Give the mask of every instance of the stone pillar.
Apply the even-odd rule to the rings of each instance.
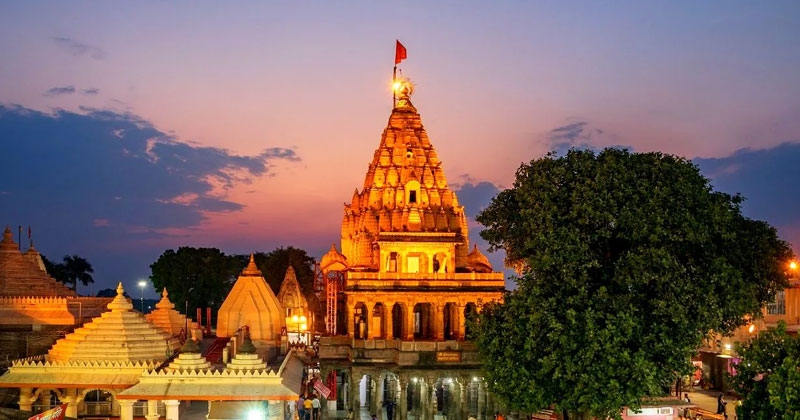
[[[395,416],[397,420],[407,420],[408,397],[407,392],[407,387],[409,382],[407,374],[398,375],[398,381],[400,389],[399,396],[397,403]]]
[[[166,408],[166,420],[179,420],[179,411],[180,413],[179,406],[180,402],[177,400],[164,400]],[[124,418],[120,420],[125,420]]]
[[[281,420],[285,419],[284,405],[282,401],[278,400],[269,400],[267,408],[267,419],[272,420]]]
[[[81,399],[79,397],[76,388],[66,388],[60,402],[67,404],[66,412],[66,416],[76,418],[78,417],[78,405]]]
[[[469,408],[467,404],[468,400],[467,395],[467,387],[469,383],[470,379],[462,375],[456,383],[460,392],[459,393],[459,405],[458,403],[459,417],[461,419],[467,419],[468,415]]]
[[[53,407],[51,407],[50,395],[50,391],[48,390],[43,390],[39,395],[37,401],[38,399],[38,404],[41,408],[42,406],[42,411],[46,411]]]
[[[133,420],[133,407],[135,400],[120,399],[118,402],[120,406],[120,420]]]
[[[438,341],[444,341],[444,305],[435,304],[434,325],[434,338]]]
[[[348,302],[345,307],[347,311],[346,316],[347,322],[346,320],[347,335],[351,338],[355,338],[355,318],[354,320],[355,305]]]
[[[458,328],[457,335],[456,339],[462,340],[466,340],[466,322],[465,313],[466,305],[457,305],[457,314],[456,314],[458,321]]]
[[[19,407],[21,411],[32,411],[32,404],[34,400],[32,392],[32,388],[28,387],[23,387],[25,388],[20,388],[19,401],[18,400]]]
[[[477,397],[477,420],[485,420],[486,418],[485,413],[486,415],[486,403],[485,386],[484,382],[481,380],[476,383],[477,393],[476,391]]]
[[[350,393],[351,397],[351,403],[350,408],[352,408],[354,412],[354,416],[355,420],[360,419],[360,409],[361,405],[360,400],[360,382],[362,375],[356,371],[354,369],[351,373],[350,380],[349,380],[351,391]]]
[[[436,378],[432,376],[428,376],[426,380],[426,384],[428,384],[428,393],[429,403],[427,407],[425,419],[428,420],[433,420],[435,415],[438,410],[437,406],[436,391]]]
[[[405,312],[405,324],[406,326],[405,331],[405,335],[404,339],[407,341],[414,341],[414,306],[413,302],[408,302],[407,306],[407,310]]]
[[[384,322],[386,331],[385,335],[386,339],[390,339],[395,338],[393,334],[393,314],[394,302],[386,302],[385,308],[385,317]]]
[[[147,411],[145,416],[146,420],[157,420],[161,417],[158,412],[158,400],[154,400],[150,399],[152,400],[147,400]]]

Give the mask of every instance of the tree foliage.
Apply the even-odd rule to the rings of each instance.
[[[249,261],[249,255],[227,255],[215,248],[202,248],[182,247],[177,250],[166,250],[155,263],[151,264],[151,281],[158,292],[167,287],[170,299],[183,312],[187,303],[189,314],[193,314],[196,308],[210,307],[215,310],[219,308],[241,272]],[[294,268],[298,282],[312,310],[318,310],[320,305],[313,293],[314,269],[314,259],[308,256],[305,250],[291,247],[286,248],[280,247],[268,253],[258,252],[254,254],[254,260],[272,291],[277,295],[289,265]]]
[[[521,268],[517,289],[506,294],[504,303],[485,306],[480,318],[477,340],[490,390],[509,406],[527,413],[551,406],[583,416],[618,417],[623,406],[639,407],[643,397],[660,395],[679,373],[689,373],[688,361],[709,331],[727,332],[743,323],[742,315],[755,312],[787,283],[781,265],[792,256],[788,246],[768,224],[744,217],[740,210],[741,197],[714,191],[695,165],[685,159],[659,153],[633,153],[615,148],[599,152],[572,150],[562,157],[551,154],[519,167],[513,187],[500,193],[476,219],[487,228],[480,235],[490,243],[491,250],[505,249],[508,263]]]
[[[49,275],[60,282],[70,287],[76,292],[78,281],[84,286],[94,283],[93,275],[94,271],[92,265],[85,259],[77,255],[65,255],[60,263],[53,263],[42,255],[42,260]]]
[[[244,266],[238,258],[227,255],[215,248],[203,248],[181,247],[176,250],[167,250],[150,266],[151,270],[150,280],[158,293],[166,287],[169,293],[169,299],[183,312],[188,304],[188,314],[193,314],[196,308],[212,308],[212,313],[216,313],[230,290],[234,282]]]
[[[742,404],[737,407],[737,418],[758,420],[777,419],[795,420],[800,419],[800,348],[800,338],[791,336],[786,333],[786,324],[781,321],[776,328],[771,328],[761,333],[747,344],[738,346],[737,349],[740,359],[736,366],[736,375],[728,377],[733,389],[742,396]]]

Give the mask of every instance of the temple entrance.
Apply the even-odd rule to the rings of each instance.
[[[399,303],[395,303],[392,308],[392,334],[393,338],[398,339],[405,339],[405,321],[405,307]]]
[[[444,340],[453,340],[458,339],[458,309],[456,303],[447,303],[444,308],[443,318],[444,320],[443,331],[444,329]]]
[[[95,389],[86,393],[83,399],[84,410],[81,411],[79,407],[79,412],[89,416],[111,416],[113,412],[112,402],[113,404],[113,397],[111,393],[100,389]]]
[[[433,314],[432,305],[429,303],[419,303],[414,306],[413,321],[414,319],[414,339],[433,339]]]
[[[434,388],[435,394],[435,409],[438,414],[446,417],[447,418],[458,418],[458,404],[457,397],[458,393],[455,392],[457,385],[452,378],[441,378],[436,381]]]
[[[372,323],[371,325],[372,337],[377,338],[386,338],[386,326],[385,328],[386,315],[385,317],[386,310],[385,306],[381,303],[377,303],[374,307],[372,313]]]
[[[360,339],[367,339],[368,330],[367,317],[369,313],[367,306],[362,302],[360,302],[355,306],[354,311],[353,319],[354,325],[352,326],[354,333],[354,337]]]
[[[370,419],[372,413],[376,413],[374,403],[375,387],[374,381],[370,375],[363,375],[359,382],[358,394],[360,403],[356,409],[359,413],[361,419]]]

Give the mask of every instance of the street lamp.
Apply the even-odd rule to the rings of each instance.
[[[138,283],[139,288],[140,286],[141,292],[141,296],[140,300],[141,308],[141,312],[144,313],[144,308],[143,295],[144,289],[147,283],[143,280],[140,280]]]

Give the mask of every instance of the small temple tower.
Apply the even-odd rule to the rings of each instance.
[[[281,331],[285,326],[284,312],[277,298],[255,264],[252,254],[248,266],[244,269],[218,311],[216,334],[220,337],[233,337],[245,326],[249,328],[250,336],[257,348],[280,348]]]
[[[283,308],[288,334],[302,335],[306,331],[313,325],[313,315],[309,309],[308,303],[301,290],[294,268],[290,265],[287,270],[284,279],[281,284],[277,298]],[[290,338],[290,341],[296,341],[297,339]]]

